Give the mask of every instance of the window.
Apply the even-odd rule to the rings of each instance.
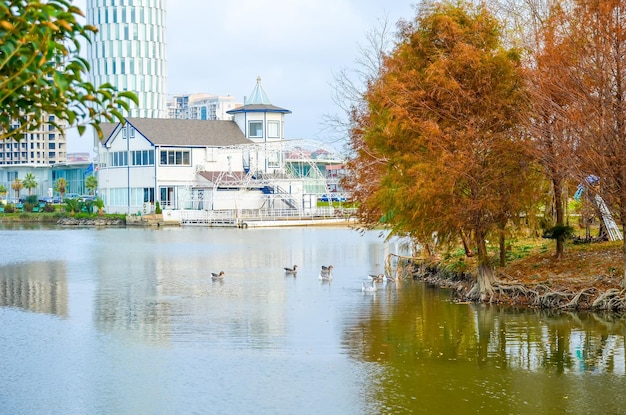
[[[268,121],[267,126],[267,134],[268,138],[279,138],[280,136],[280,122],[278,121]]]
[[[268,152],[267,155],[268,168],[279,168],[280,166],[280,153],[278,152]]]
[[[255,137],[259,138],[263,137],[263,125],[262,121],[250,121],[249,124],[249,137]]]
[[[174,187],[160,187],[160,202],[161,206],[166,207],[175,206],[174,201],[175,190]]]
[[[122,138],[125,139],[126,139],[128,135],[131,139],[135,138],[135,129],[133,128],[129,125],[128,125],[122,128]]]
[[[186,150],[161,150],[160,155],[160,165],[180,165],[189,166],[191,165],[190,158],[190,151]]]
[[[125,152],[111,152],[109,155],[109,166],[114,167],[119,167],[128,166],[128,153],[124,151]]]
[[[155,201],[155,197],[154,199],[155,193],[154,188],[145,188],[143,189],[144,197],[144,202],[149,202],[154,203]]]
[[[154,165],[154,151],[150,150],[143,150],[139,151],[131,151],[132,165],[137,166],[143,166]]]

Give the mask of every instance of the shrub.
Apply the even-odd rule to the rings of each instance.
[[[32,212],[33,208],[34,207],[32,203],[26,202],[23,205],[23,210],[26,212]]]
[[[54,205],[50,203],[46,203],[42,209],[43,212],[50,213],[55,211],[55,209]]]
[[[574,233],[574,229],[572,227],[565,225],[558,225],[551,228],[544,230],[542,237],[546,238],[551,239],[557,239],[564,236],[564,239],[571,238]]]
[[[161,214],[162,212],[162,211],[159,201],[157,201],[156,204],[155,209],[155,213],[157,214]]]
[[[13,213],[15,212],[15,208],[14,205],[10,204],[7,204],[4,209],[5,213]]]

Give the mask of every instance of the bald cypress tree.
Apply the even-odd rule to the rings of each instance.
[[[351,162],[352,188],[367,186],[368,193],[359,193],[364,206],[361,218],[373,224],[379,211],[396,231],[408,233],[425,242],[436,231],[440,242],[456,242],[463,231],[471,236],[478,262],[477,279],[471,296],[486,299],[492,292],[496,279],[486,242],[488,235],[503,227],[503,223],[531,205],[533,168],[527,139],[520,127],[528,114],[529,103],[518,52],[504,48],[501,43],[499,24],[486,8],[462,2],[431,2],[423,3],[414,21],[400,24],[398,44],[385,60],[379,76],[371,81],[364,97],[368,109],[353,114],[354,127],[351,139],[356,156]],[[359,170],[360,165],[371,166]]]

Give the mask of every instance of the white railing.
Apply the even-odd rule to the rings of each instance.
[[[200,210],[185,210],[181,211],[181,224],[206,224],[228,226],[237,226],[242,223],[246,222],[265,221],[298,220],[311,220],[347,218],[355,214],[355,209],[326,207],[304,210],[288,209],[277,209],[265,210],[261,209],[221,210],[214,210],[210,211]]]

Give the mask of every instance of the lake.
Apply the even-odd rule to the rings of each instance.
[[[361,233],[345,228],[319,227],[256,229],[228,229],[195,227],[78,229],[24,225],[0,226],[0,414],[397,414],[626,414],[625,319],[614,315],[503,308],[472,304],[454,304],[448,290],[432,288],[408,279],[399,284],[378,284],[375,292],[361,291],[368,275],[383,272],[386,256],[400,245],[385,242],[378,231]],[[333,280],[319,281],[320,266],[333,264]],[[284,274],[283,267],[298,265],[297,276]],[[210,272],[225,271],[223,281],[212,281]]]

